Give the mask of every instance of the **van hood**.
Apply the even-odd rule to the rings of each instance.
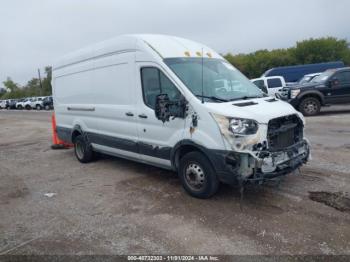
[[[233,117],[242,118],[252,119],[258,122],[258,123],[267,124],[271,119],[292,114],[296,114],[301,115],[288,103],[274,98],[268,97],[264,97],[266,98],[261,98],[245,100],[240,100],[222,103],[215,103],[207,102],[203,105],[209,110],[209,112],[229,117]]]

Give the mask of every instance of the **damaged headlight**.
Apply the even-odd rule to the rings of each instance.
[[[256,134],[256,133],[258,129],[258,124],[255,120],[249,119],[236,118],[221,116],[223,115],[212,114],[214,118],[218,124],[222,133],[227,133],[225,132],[229,131],[235,135],[251,135]]]

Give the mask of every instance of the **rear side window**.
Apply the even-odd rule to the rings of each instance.
[[[168,94],[170,100],[178,100],[180,97],[180,93],[176,87],[159,69],[152,67],[146,67],[141,69],[141,79],[143,92],[143,96],[145,104],[154,110],[157,95],[162,94]]]
[[[282,83],[280,79],[278,78],[271,78],[273,79],[269,79],[267,80],[268,86],[268,88],[273,88],[282,87]]]

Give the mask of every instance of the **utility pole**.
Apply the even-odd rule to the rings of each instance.
[[[38,74],[40,86],[40,96],[42,96],[42,88],[43,90],[41,78],[40,69],[38,69]]]

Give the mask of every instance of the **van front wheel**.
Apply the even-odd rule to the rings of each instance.
[[[94,153],[90,144],[86,141],[82,135],[80,135],[76,137],[74,141],[74,149],[76,157],[81,163],[87,163],[92,161],[93,159]]]
[[[198,198],[209,198],[217,192],[219,185],[219,181],[211,164],[207,157],[203,154],[195,151],[196,152],[191,152],[182,157],[180,161],[179,171],[179,176],[181,180],[183,186],[186,191],[192,196]]]

